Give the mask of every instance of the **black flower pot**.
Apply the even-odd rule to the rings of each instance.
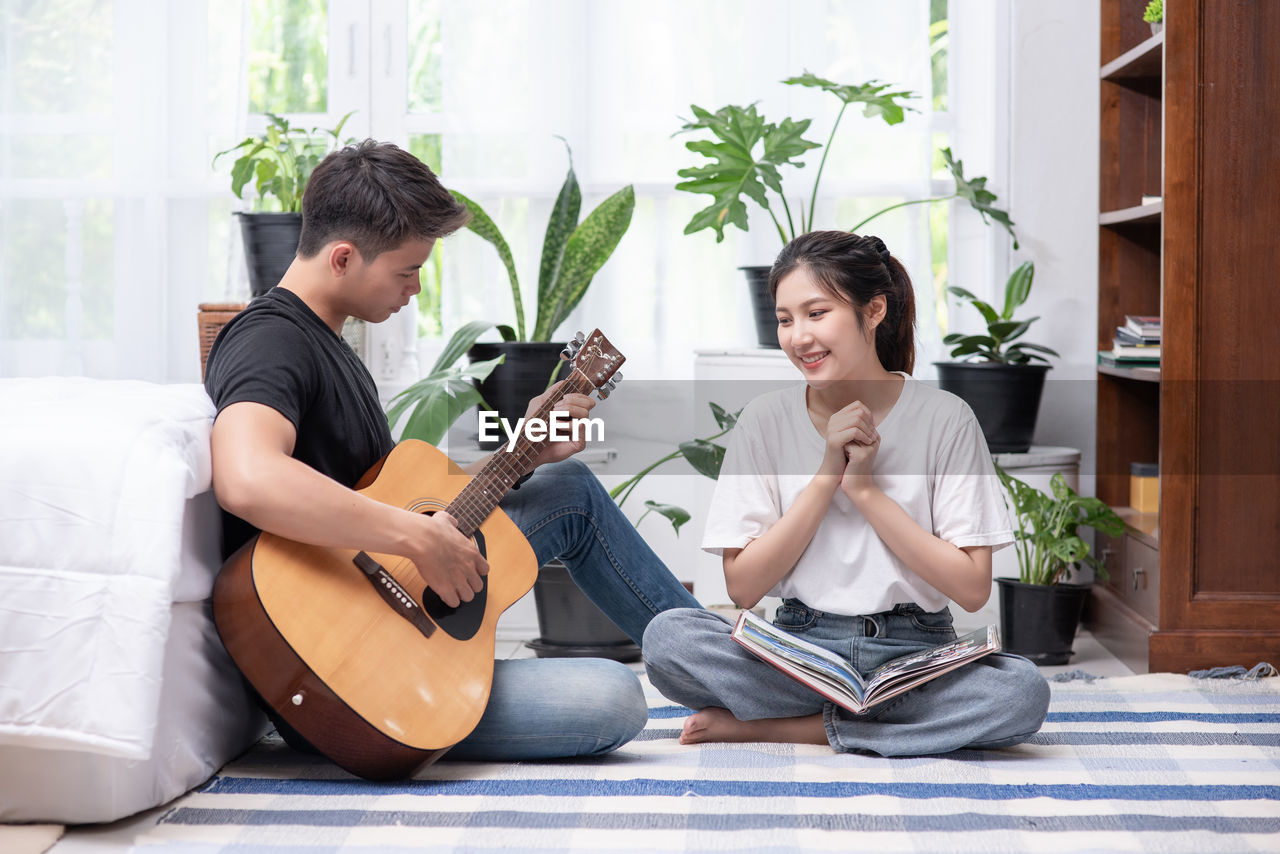
[[[579,588],[562,562],[554,559],[540,568],[534,588],[540,634],[538,639],[527,644],[540,657],[601,657],[626,662],[639,660],[641,652],[639,647],[620,629]]]
[[[302,227],[302,215],[298,213],[255,213],[241,212],[236,214],[240,222],[242,238],[249,277],[251,296],[256,297],[263,295],[280,281],[296,255]]]
[[[1025,453],[1031,446],[1046,375],[1051,366],[1040,364],[1012,365],[990,362],[961,363],[957,362],[935,362],[940,388],[961,397],[975,413],[991,453]]]
[[[769,291],[769,281],[770,266],[745,266],[739,268],[746,274],[748,290],[753,312],[759,346],[768,348],[779,349],[780,345],[777,335],[777,320],[774,300]]]
[[[1026,584],[1012,578],[996,578],[999,594],[1002,642],[1004,651],[1024,656],[1038,665],[1053,665],[1066,664],[1073,653],[1073,642],[1090,589],[1088,585],[1065,584],[1043,585]]]
[[[468,356],[471,362],[486,361],[504,354],[505,360],[483,381],[476,384],[485,402],[496,410],[499,417],[514,425],[518,419],[524,417],[530,400],[545,391],[552,373],[561,362],[560,355],[568,344],[549,342],[478,342],[469,349]],[[481,441],[481,447],[491,450],[499,446],[504,440]],[[557,380],[568,378],[567,362],[557,375]]]

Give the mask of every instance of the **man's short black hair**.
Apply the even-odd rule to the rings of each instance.
[[[344,240],[352,242],[366,262],[410,239],[430,240],[444,237],[465,225],[470,218],[466,207],[455,199],[427,166],[410,153],[393,144],[368,139],[329,154],[314,170],[302,199],[303,225],[297,253],[304,258],[314,257],[329,241]]]

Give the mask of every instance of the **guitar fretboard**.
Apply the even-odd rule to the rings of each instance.
[[[510,450],[505,446],[491,454],[481,469],[445,510],[456,519],[459,531],[469,539],[497,506],[500,501],[523,474],[546,443],[546,440],[532,442],[522,432]],[[587,394],[594,390],[593,384],[581,371],[574,369],[556,397],[545,402],[533,416],[547,422],[552,409],[567,393]]]

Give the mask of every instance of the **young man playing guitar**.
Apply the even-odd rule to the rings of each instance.
[[[354,490],[361,478],[395,446],[371,376],[339,334],[348,316],[378,323],[403,308],[420,289],[419,274],[436,241],[466,224],[466,212],[423,163],[396,146],[368,141],[330,154],[313,172],[303,198],[303,229],[296,257],[279,284],[226,325],[208,356],[206,386],[218,410],[212,433],[213,484],[224,513],[224,557],[263,530],[295,542],[407,557],[430,589],[451,609],[473,600],[490,568],[472,540],[460,534],[448,513],[425,514],[386,504]],[[571,457],[586,445],[583,441],[548,442],[531,462],[539,472],[505,496],[500,506],[526,537],[539,563],[560,557],[584,591],[637,643],[655,613],[697,604],[643,541],[587,468]],[[564,658],[496,661],[488,704],[475,730],[447,753],[450,758],[517,760],[608,753],[637,735],[648,715],[638,680],[626,666],[606,660]],[[574,418],[586,417],[595,402],[584,394],[567,394],[556,407]],[[306,750],[306,742],[273,714],[285,739]],[[530,404],[530,413],[557,391],[553,388]]]

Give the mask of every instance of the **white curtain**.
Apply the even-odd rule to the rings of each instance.
[[[198,379],[196,304],[226,294],[231,200],[224,181],[210,170],[212,154],[232,140],[243,121],[239,101],[242,24],[240,4],[135,0],[1,0],[0,5],[0,343],[0,376],[65,374],[157,380]]]
[[[731,227],[718,245],[710,231],[683,236],[684,224],[711,198],[674,191],[677,169],[702,162],[676,134],[692,103],[708,109],[756,102],[766,118],[813,118],[807,138],[825,143],[840,103],[830,94],[779,83],[806,70],[845,84],[877,79],[920,93],[917,113],[895,128],[848,111],[826,165],[816,227],[847,227],[877,207],[947,189],[930,175],[935,133],[951,131],[946,118],[930,114],[929,0],[851,0],[329,0],[330,79],[327,119],[356,108],[355,131],[408,145],[410,132],[439,134],[444,181],[485,205],[512,242],[529,315],[533,309],[538,256],[548,211],[566,171],[562,135],[571,145],[586,212],[625,183],[635,184],[637,201],[632,227],[561,334],[599,325],[628,351],[634,376],[690,378],[694,347],[753,345],[755,341],[739,265],[769,263],[781,245],[770,221],[754,209],[748,234]],[[211,170],[211,157],[253,128],[245,82],[252,4],[209,0],[0,0],[0,376],[62,374],[186,381],[198,379],[197,303],[246,295],[225,169]],[[465,232],[445,241],[441,316],[445,337],[468,319],[513,319],[505,273],[490,245]],[[429,116],[394,115],[384,82],[415,48],[394,38],[398,23],[422,14],[439,15],[441,98]],[[917,285],[923,360],[937,355],[926,207],[905,208],[868,226],[905,260]],[[783,170],[788,195],[807,199],[821,151],[801,171]],[[967,76],[953,70],[952,87],[990,84],[992,69]],[[990,151],[959,150],[968,162],[991,162]],[[957,206],[951,228],[978,216]],[[993,235],[979,263],[988,263],[1000,240]],[[971,0],[987,16],[995,0]]]

